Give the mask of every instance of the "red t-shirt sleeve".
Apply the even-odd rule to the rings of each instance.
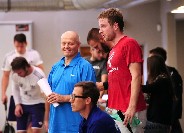
[[[125,54],[126,58],[127,67],[130,63],[141,62],[139,63],[143,62],[142,57],[142,51],[139,44],[133,39],[127,38],[127,41],[125,43],[125,47],[127,48],[123,49],[127,51],[125,51],[126,55]]]

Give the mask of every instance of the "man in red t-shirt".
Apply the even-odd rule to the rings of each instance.
[[[124,127],[120,128],[121,132],[125,133],[130,131],[122,129],[129,123],[131,125],[133,118],[138,117],[142,123],[137,126],[131,126],[132,132],[144,132],[144,128],[146,120],[146,105],[143,94],[141,90],[142,74],[142,54],[141,49],[139,45],[135,40],[124,35],[123,32],[124,25],[122,12],[115,8],[111,8],[99,13],[98,20],[100,29],[100,33],[105,41],[113,41],[113,46],[110,52],[107,64],[108,76],[108,108],[113,109],[120,111],[124,114],[123,124],[118,126],[126,125]]]

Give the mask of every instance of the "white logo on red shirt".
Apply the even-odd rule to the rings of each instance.
[[[110,56],[109,55],[108,62],[107,61],[109,68],[110,68],[109,73],[115,71],[119,70],[118,69],[118,67],[112,67],[112,65],[111,61],[113,58],[115,54],[114,50]]]

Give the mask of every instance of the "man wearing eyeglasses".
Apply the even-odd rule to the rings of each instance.
[[[88,61],[81,57],[79,52],[78,51],[78,50],[80,46],[79,36],[76,32],[72,31],[67,31],[61,35],[61,50],[64,56],[63,58],[62,58],[53,66],[48,78],[48,81],[50,85],[53,92],[53,93],[48,96],[47,101],[50,103],[60,102],[59,106],[55,107],[51,104],[50,106],[49,127],[49,133],[74,133],[78,132],[81,119],[81,117],[79,113],[72,112],[71,105],[69,101],[70,99],[70,95],[72,92],[75,84],[81,81],[91,81],[95,82],[96,81],[95,74],[94,70],[92,66]]]
[[[71,101],[72,111],[77,112],[79,112],[83,118],[83,119],[80,124],[79,131],[79,133],[120,133],[120,131],[118,127],[115,123],[113,119],[106,113],[99,109],[96,105],[100,94],[99,91],[96,86],[95,83],[91,82],[87,82],[86,81],[82,82],[76,83],[73,91],[72,95],[71,93],[70,103]]]

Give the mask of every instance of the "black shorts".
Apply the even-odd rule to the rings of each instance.
[[[13,96],[11,96],[10,99],[9,109],[8,116],[8,121],[16,121],[16,117],[14,112],[15,110],[15,104]]]
[[[29,105],[25,105],[21,104],[23,111],[23,113],[21,117],[17,117],[17,130],[20,131],[18,130],[22,131],[26,131],[28,123],[32,122],[31,123],[33,129],[34,128],[38,129],[42,127],[43,125],[44,116],[45,108],[45,104],[43,103],[38,103],[40,104]]]

